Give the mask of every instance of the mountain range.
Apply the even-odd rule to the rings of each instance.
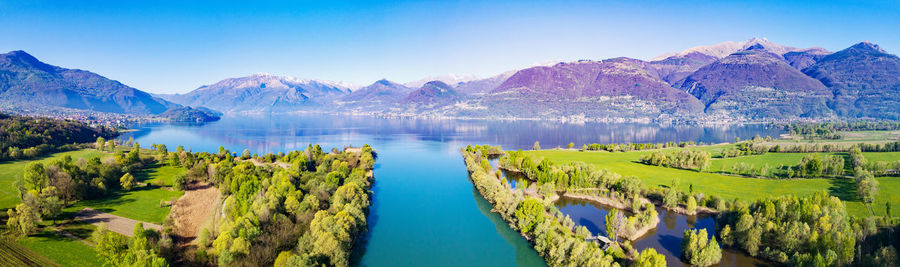
[[[761,121],[855,119],[900,119],[900,59],[874,44],[863,42],[834,53],[818,47],[798,48],[756,38],[740,42],[727,42],[661,55],[648,61],[623,57],[600,60],[584,60],[537,66],[508,71],[489,78],[450,75],[419,80],[403,84],[383,79],[361,88],[335,82],[262,74],[227,79],[181,94],[154,96],[86,71],[65,69],[44,64],[21,51],[0,55],[0,101],[32,101],[50,98],[44,103],[64,107],[138,114],[158,114],[177,105],[204,107],[228,113],[258,112],[269,113],[300,112],[323,112],[445,117],[557,119],[564,118],[610,121]]]
[[[149,115],[179,121],[195,121],[202,122],[216,120],[220,117],[215,113],[204,109],[192,109],[160,98],[89,71],[64,68],[47,64],[23,51],[13,51],[0,55],[0,104],[13,109],[38,108],[59,108],[110,113]]]
[[[41,105],[116,113],[147,114],[158,114],[178,105],[174,104],[118,82],[88,71],[62,68],[44,63],[24,51],[13,51],[5,54],[0,54],[0,100],[7,103]]]

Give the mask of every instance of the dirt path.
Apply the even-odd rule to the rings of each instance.
[[[138,222],[142,222],[145,229],[155,229],[160,231],[164,228],[159,225],[151,223],[139,221],[103,212],[89,208],[84,208],[76,214],[75,219],[96,225],[98,225],[104,221],[107,225],[109,230],[131,237],[133,235],[134,227]]]
[[[171,214],[174,219],[175,232],[178,236],[178,240],[179,244],[184,245],[188,244],[194,240],[199,234],[201,227],[213,218],[219,204],[221,195],[218,189],[210,184],[205,182],[196,182],[187,186],[184,195],[177,200],[173,206]]]

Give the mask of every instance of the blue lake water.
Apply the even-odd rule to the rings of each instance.
[[[179,144],[190,150],[215,152],[221,146],[238,153],[246,148],[257,154],[305,149],[308,144],[319,144],[326,149],[370,144],[377,152],[373,201],[369,216],[369,230],[363,243],[355,253],[354,264],[365,266],[544,266],[544,262],[525,240],[509,228],[497,215],[490,212],[490,206],[472,187],[458,149],[468,144],[500,145],[507,149],[528,149],[538,140],[544,148],[564,146],[571,141],[579,145],[586,143],[662,142],[673,141],[726,142],[738,137],[745,139],[757,135],[777,136],[782,131],[758,125],[730,126],[666,126],[639,124],[574,123],[519,121],[392,119],[354,116],[308,115],[228,116],[219,121],[201,125],[150,124],[132,126],[137,130],[119,137],[125,139],[132,137],[146,147],[153,143],[166,144],[171,150]]]

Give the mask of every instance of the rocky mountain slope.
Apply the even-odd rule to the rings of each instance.
[[[699,99],[705,106],[705,113],[744,117],[752,119],[787,119],[801,117],[827,117],[832,113],[825,103],[831,98],[831,91],[817,80],[807,76],[792,66],[782,57],[757,44],[745,50],[737,52],[703,67],[685,78],[678,87]]]
[[[608,118],[655,118],[664,113],[684,115],[703,111],[699,101],[688,94],[672,87],[665,81],[661,79],[658,70],[648,62],[627,58],[616,58],[602,61],[583,61],[546,66],[533,67],[522,70],[513,75],[497,88],[482,98],[470,101],[460,109],[460,113],[466,116],[474,116],[479,112],[486,112],[505,117],[554,117],[577,116]]]
[[[862,42],[845,49],[824,57],[816,63],[804,69],[804,73],[820,81],[833,91],[834,97],[829,105],[840,117],[853,118],[872,118],[896,120],[900,119],[900,58],[885,51],[877,45],[867,42]]]

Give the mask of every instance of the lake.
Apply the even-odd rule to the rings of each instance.
[[[370,144],[378,153],[375,170],[374,194],[369,216],[369,230],[362,244],[354,254],[354,264],[365,266],[545,266],[543,260],[526,241],[508,227],[497,215],[490,212],[490,206],[473,188],[458,149],[469,144],[501,145],[506,149],[530,149],[536,140],[545,148],[564,146],[570,142],[580,145],[586,143],[694,141],[707,143],[730,142],[736,137],[745,139],[758,135],[778,136],[782,131],[759,125],[725,126],[667,126],[625,123],[571,123],[532,121],[446,120],[430,119],[391,119],[360,116],[345,116],[304,114],[269,116],[227,116],[216,122],[200,125],[149,124],[132,126],[136,131],[123,134],[122,139],[132,137],[145,148],[154,143],[167,145],[170,149],[182,144],[188,150],[215,152],[221,146],[238,153],[246,148],[258,154],[304,149],[310,144],[319,144],[325,149]]]

